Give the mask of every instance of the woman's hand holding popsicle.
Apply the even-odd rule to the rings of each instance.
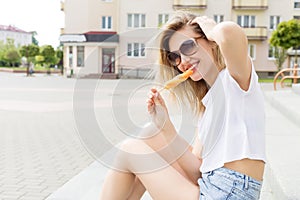
[[[152,88],[148,96],[147,104],[147,108],[150,115],[151,115],[152,121],[160,131],[161,130],[165,128],[166,128],[165,124],[169,124],[170,121],[169,116],[166,105],[162,97],[159,93],[155,88]]]
[[[175,87],[182,82],[188,79],[193,73],[193,72],[191,68],[183,73],[176,76],[172,79],[168,81],[164,84],[164,87],[159,90],[152,88],[149,94],[149,97],[147,101],[147,107],[148,111],[151,116],[153,121],[157,127],[157,128],[162,129],[163,129],[168,126],[172,124],[170,120],[166,105],[164,101],[159,92],[165,89],[169,89]]]

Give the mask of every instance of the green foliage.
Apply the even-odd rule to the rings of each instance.
[[[28,59],[30,58],[34,58],[35,56],[39,54],[39,47],[37,45],[31,44],[30,45],[26,45],[21,47],[20,52],[20,54]]]
[[[9,64],[10,62],[13,67],[20,63],[21,56],[20,56],[19,52],[15,49],[11,49],[7,51],[4,57],[4,58]]]
[[[283,48],[279,47],[275,47],[275,64],[277,65],[278,69],[279,72],[281,70],[284,63],[287,57],[287,50]]]
[[[44,62],[44,57],[40,55],[36,55],[38,56],[35,56],[35,58],[34,62],[35,66],[42,66]]]
[[[56,52],[56,56],[58,60],[57,65],[58,63],[58,66],[62,67],[63,65],[63,51],[61,49],[57,49]]]
[[[51,67],[49,66],[57,64],[57,59],[56,57],[54,48],[50,45],[45,45],[47,46],[43,46],[41,50],[41,54],[40,55],[44,57],[44,63],[45,63],[47,67]]]
[[[19,53],[18,48],[16,48],[14,44],[14,40],[7,37],[5,45],[3,41],[0,42],[0,65],[5,66],[15,66],[20,64],[21,57]]]
[[[28,45],[22,46],[20,50],[20,54],[24,57],[26,57],[28,63],[27,68],[27,77],[29,74],[29,69],[30,63],[34,62],[35,58],[35,56],[39,54],[39,47],[37,45],[32,44]]]
[[[270,44],[275,47],[277,47],[278,51],[276,55],[276,50],[275,53],[276,63],[278,67],[278,69],[281,69],[282,65],[284,62],[287,56],[286,55],[286,51],[292,47],[296,49],[300,46],[300,21],[295,19],[292,19],[288,21],[284,21],[278,24],[277,28],[272,34],[270,40]],[[296,60],[297,63],[297,49],[295,54]]]
[[[282,47],[282,48],[287,50],[288,49],[292,47],[296,48],[296,47],[300,46],[300,21],[295,19],[291,19],[293,20],[285,21],[281,22],[278,26],[277,28],[272,34],[270,41],[271,45],[276,46]]]
[[[39,43],[35,36],[37,35],[37,32],[35,31],[33,32],[32,33],[32,43],[37,46],[38,46]]]

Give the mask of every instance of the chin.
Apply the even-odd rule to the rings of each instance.
[[[198,81],[204,78],[200,75],[198,75],[192,76],[194,75],[190,76],[190,78],[194,81]]]

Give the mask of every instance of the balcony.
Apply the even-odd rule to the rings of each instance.
[[[206,0],[173,0],[173,8],[176,9],[205,9],[207,7],[207,3]]]
[[[64,2],[62,0],[60,3],[61,7],[60,10],[63,11],[64,11]]]
[[[232,0],[232,8],[238,10],[238,9],[243,10],[263,10],[268,9],[268,0]]]
[[[247,36],[248,40],[266,40],[267,38],[267,27],[245,27],[243,28]]]

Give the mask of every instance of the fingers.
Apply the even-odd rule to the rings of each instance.
[[[190,21],[189,24],[193,25],[194,24],[199,24],[200,26],[200,22],[203,21],[202,19],[204,16],[200,17],[197,17]]]
[[[156,88],[152,88],[150,93],[153,97],[153,99],[156,105],[163,105],[161,106],[166,107],[165,104],[165,103],[162,97]]]
[[[152,88],[148,94],[147,104],[148,112],[151,114],[155,112],[155,106],[158,105],[163,105],[161,106],[165,107],[165,103],[163,99],[159,93],[156,88]]]
[[[189,24],[193,24],[197,23],[201,26],[202,23],[208,21],[215,21],[213,20],[212,19],[207,17],[208,16],[199,16],[201,17],[197,17],[187,23]]]
[[[155,99],[157,95],[157,93],[155,94],[156,91],[155,90],[151,90],[148,94],[147,105],[148,112],[151,114],[155,113],[155,106],[156,104]]]

